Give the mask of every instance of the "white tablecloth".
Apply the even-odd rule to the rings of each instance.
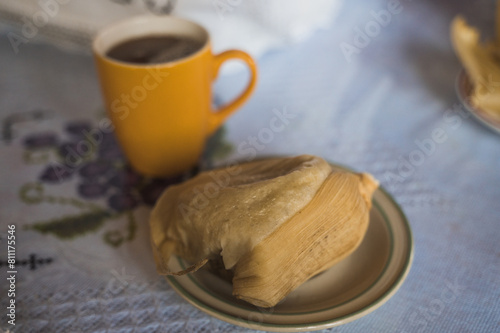
[[[330,30],[319,32],[306,42],[259,58],[260,80],[253,98],[227,122],[227,141],[233,148],[229,156],[224,148],[211,153],[215,161],[244,156],[243,145],[267,126],[277,110],[291,114],[286,129],[255,148],[258,155],[281,154],[313,154],[374,174],[402,207],[410,222],[415,240],[415,255],[412,269],[401,289],[381,308],[356,321],[327,331],[332,332],[496,332],[500,325],[500,136],[487,129],[461,110],[454,91],[454,81],[460,67],[449,42],[448,27],[453,16],[461,11],[474,23],[492,29],[493,2],[457,3],[453,1],[402,1],[400,10],[361,47],[347,59],[341,45],[355,45],[357,29],[365,29],[379,12],[388,8],[385,1],[360,1],[344,4],[338,19]],[[16,327],[9,325],[3,310],[0,329],[21,332],[250,332],[205,315],[180,298],[156,272],[149,247],[147,217],[150,209],[143,197],[129,214],[109,204],[111,193],[94,200],[82,195],[82,176],[77,174],[58,184],[44,179],[40,188],[36,185],[48,164],[58,158],[52,149],[47,153],[29,153],[40,142],[29,138],[33,133],[53,132],[59,143],[73,140],[71,128],[88,123],[96,128],[103,117],[102,102],[91,57],[63,51],[31,40],[15,54],[5,34],[0,39],[0,116],[3,122],[0,164],[0,234],[7,236],[7,225],[15,224],[17,240]],[[222,102],[230,99],[244,85],[245,73],[222,77],[216,85],[217,99]],[[7,298],[5,238],[2,236],[0,296],[2,309]],[[74,225],[70,231],[50,223],[65,218]],[[443,299],[446,290],[451,290],[456,297]],[[228,148],[219,142],[216,147]]]

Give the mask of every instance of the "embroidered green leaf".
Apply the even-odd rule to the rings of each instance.
[[[127,226],[128,236],[127,234],[127,239],[128,241],[132,241],[135,237],[136,229],[137,229],[137,225],[135,217],[133,213],[133,211],[129,210],[127,213],[128,222]]]
[[[43,185],[40,183],[32,182],[34,183],[28,183],[23,185],[19,191],[19,195],[22,201],[28,204],[37,204],[43,201],[44,197],[44,192]]]
[[[128,222],[126,232],[127,230],[127,235],[123,236],[121,232],[117,230],[114,230],[106,232],[103,237],[104,241],[109,245],[116,247],[120,246],[124,241],[132,241],[135,237],[137,227],[135,217],[132,210],[128,210],[126,214]]]
[[[208,160],[217,159],[221,159],[228,156],[232,152],[234,148],[232,144],[225,140],[226,134],[226,130],[225,126],[220,127],[207,141],[204,154],[204,158]]]
[[[45,234],[47,233],[52,234],[61,239],[70,239],[96,230],[102,226],[106,219],[111,217],[112,214],[104,210],[97,211],[93,211],[79,215],[73,215],[60,218],[45,222],[37,223],[27,228],[33,229]]]
[[[66,205],[70,205],[78,208],[83,210],[84,209],[88,209],[96,211],[101,211],[102,209],[99,205],[86,201],[79,200],[74,198],[60,197],[52,196],[49,195],[45,196],[43,200],[49,203],[55,204]]]
[[[46,163],[49,159],[52,149],[43,149],[41,150],[25,150],[23,154],[23,160],[28,164],[42,164]]]
[[[124,240],[123,236],[121,235],[120,231],[116,230],[112,230],[114,231],[109,231],[104,234],[103,238],[106,243],[111,246],[116,247],[120,246]]]

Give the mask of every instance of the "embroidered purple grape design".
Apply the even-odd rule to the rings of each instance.
[[[133,210],[141,205],[152,206],[167,186],[183,180],[190,175],[168,179],[155,179],[144,177],[133,170],[128,166],[113,133],[99,132],[89,121],[68,122],[61,137],[52,132],[36,133],[23,139],[26,163],[45,165],[38,176],[36,182],[25,184],[20,191],[20,196],[23,201],[29,204],[49,203],[77,207],[80,213],[33,224],[31,228],[40,232],[54,235],[62,239],[69,239],[101,229],[107,221],[125,217],[127,221],[125,230],[113,230],[105,232],[103,236],[104,241],[112,246],[119,246],[124,242],[133,240],[137,226]],[[50,187],[61,184],[72,181],[77,197],[61,197],[48,194]]]
[[[73,173],[72,169],[58,164],[49,164],[43,171],[40,175],[39,178],[40,181],[48,183],[59,183],[66,180],[71,177]]]
[[[40,171],[36,176],[36,181],[25,184],[20,188],[19,195],[24,202],[31,205],[48,204],[74,207],[79,213],[60,217],[32,224],[28,227],[41,233],[55,236],[61,239],[70,239],[101,230],[107,222],[124,218],[127,225],[123,228],[103,232],[103,239],[107,244],[116,247],[135,238],[137,223],[134,214],[135,209],[141,206],[153,206],[167,186],[183,181],[197,173],[197,170],[192,170],[183,175],[166,179],[147,178],[137,173],[128,166],[114,135],[111,131],[98,128],[88,121],[73,121],[65,124],[63,133],[48,131],[30,134],[22,139],[24,150],[23,158],[26,164],[41,165]],[[232,146],[224,141],[224,128],[220,128],[208,141],[201,162],[202,168],[209,168],[213,166],[212,159],[225,157],[232,150]],[[74,191],[63,196],[49,194],[57,185]]]
[[[45,132],[45,133],[36,134],[32,135],[26,137],[23,142],[25,147],[31,149],[37,149],[42,148],[53,147],[57,145],[57,135],[54,133],[49,132]]]

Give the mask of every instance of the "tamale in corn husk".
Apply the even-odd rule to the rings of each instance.
[[[371,196],[378,184],[372,176],[332,170],[327,162],[318,157],[304,155],[296,157],[268,159],[202,173],[180,185],[173,186],[166,190],[157,203],[152,213],[150,224],[153,250],[159,274],[184,274],[194,271],[210,260],[216,260],[221,257],[225,268],[233,273],[233,295],[258,306],[267,307],[274,306],[293,290],[313,276],[327,269],[354,251],[363,238],[368,225]],[[178,255],[194,265],[182,272],[171,272],[166,265],[172,255]]]

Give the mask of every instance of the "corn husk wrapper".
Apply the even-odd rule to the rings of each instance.
[[[323,271],[347,256],[359,245],[367,229],[371,204],[371,196],[378,184],[370,174],[355,174],[347,172],[333,172],[329,164],[318,157],[303,155],[298,157],[270,159],[244,164],[231,168],[221,169],[203,173],[184,183],[167,189],[156,204],[150,219],[153,251],[159,274],[185,274],[196,270],[209,260],[221,257],[225,268],[234,272],[233,285],[233,295],[258,306],[270,307],[275,305],[294,289],[311,277]],[[172,255],[177,255],[194,264],[183,272],[171,272],[166,265]]]
[[[473,106],[484,111],[496,120],[500,120],[500,63],[499,59],[500,53],[500,45],[497,40],[487,43],[481,43],[480,38],[480,34],[478,30],[468,25],[463,17],[459,16],[452,21],[451,28],[451,38],[453,46],[466,71],[472,83],[473,87],[470,98],[470,101]]]

